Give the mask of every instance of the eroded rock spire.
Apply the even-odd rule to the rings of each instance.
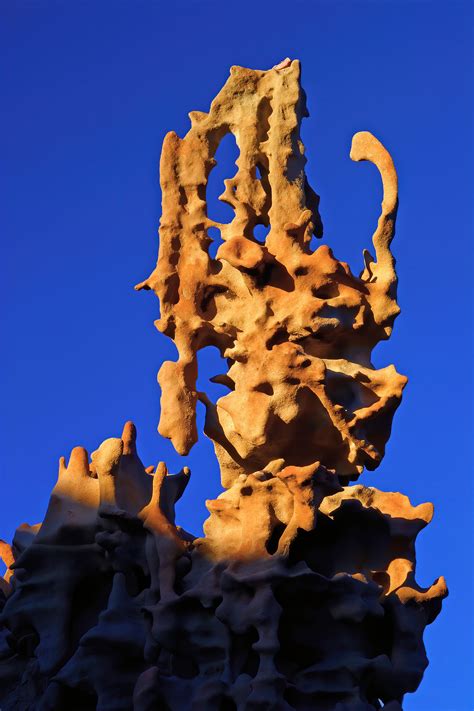
[[[192,127],[182,140],[172,132],[165,137],[161,162],[163,203],[158,264],[150,277],[136,288],[152,288],[160,299],[161,315],[156,327],[175,341],[179,355],[178,362],[164,362],[158,377],[162,389],[160,434],[171,439],[179,454],[186,454],[196,440],[196,402],[200,398],[207,407],[206,432],[214,442],[225,488],[241,473],[263,469],[278,459],[285,465],[305,466],[317,459],[343,480],[356,479],[365,466],[371,470],[379,465],[406,379],[391,366],[377,370],[371,364],[371,349],[389,336],[399,308],[396,301],[396,278],[390,244],[393,237],[397,204],[397,179],[392,160],[382,144],[368,132],[355,135],[350,156],[355,160],[371,160],[380,170],[384,188],[382,211],[373,240],[375,259],[366,250],[363,274],[355,277],[346,263],[338,261],[325,244],[312,252],[310,242],[312,235],[322,236],[317,194],[310,188],[304,170],[306,161],[299,126],[307,111],[300,80],[300,63],[286,61],[266,73],[233,66],[229,80],[211,105],[210,113],[191,112]],[[236,217],[228,224],[216,223],[207,217],[206,186],[220,140],[232,131],[240,151],[236,174],[225,182],[226,189],[220,199],[232,206]],[[229,367],[218,379],[232,391],[215,404],[196,390],[198,350],[211,345],[217,346]],[[208,228],[218,227],[223,240],[214,259],[209,255]],[[260,223],[270,227],[264,245],[254,237],[254,227]]]
[[[191,112],[191,128],[182,140],[172,132],[165,137],[160,168],[163,199],[158,262],[150,277],[136,288],[153,289],[160,301],[159,330],[175,341],[179,359],[163,363],[158,376],[162,388],[160,430],[184,456],[197,440],[196,407],[199,400],[206,406],[205,433],[213,440],[225,491],[215,500],[206,502],[210,515],[198,539],[175,523],[175,504],[184,493],[191,472],[185,467],[172,476],[163,462],[145,467],[137,454],[135,426],[127,422],[121,436],[105,440],[91,456],[80,446],[60,461],[58,477],[42,524],[18,527],[12,546],[0,541],[0,553],[9,569],[0,584],[0,707],[6,711],[150,711],[297,710],[306,711],[401,711],[404,694],[416,690],[427,663],[423,642],[424,627],[435,619],[447,591],[443,577],[424,589],[415,581],[415,539],[434,514],[431,503],[412,506],[406,496],[348,483],[380,464],[406,380],[392,365],[376,370],[370,361],[373,347],[390,336],[397,313],[395,263],[391,250],[397,207],[397,177],[390,155],[375,137],[365,132],[354,135],[351,158],[372,161],[380,170],[384,194],[371,254],[365,249],[362,272],[358,277],[324,245],[312,250],[312,236],[322,236],[318,197],[308,184],[299,124],[307,113],[298,62],[286,59],[268,72],[235,67],[207,113]],[[221,199],[233,207],[234,219],[227,225],[209,219],[205,190],[220,140],[231,131],[239,148],[235,175],[227,180]],[[196,389],[198,350],[217,345],[226,367],[215,379],[230,390],[215,403]],[[209,228],[218,228],[222,240],[214,258],[210,252]],[[254,236],[257,224],[269,228],[264,243]]]

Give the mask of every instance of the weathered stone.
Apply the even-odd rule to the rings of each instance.
[[[424,590],[415,581],[415,536],[432,519],[432,504],[411,505],[406,496],[348,483],[380,464],[406,380],[392,365],[376,370],[371,363],[372,348],[390,335],[397,314],[395,261],[390,250],[397,207],[397,178],[389,152],[369,133],[355,134],[350,157],[373,162],[380,170],[384,191],[381,213],[373,239],[375,257],[364,251],[364,268],[358,277],[325,246],[312,250],[311,239],[322,234],[317,197],[304,176],[305,156],[298,129],[306,111],[298,61],[285,60],[268,72],[233,67],[228,81],[207,112],[191,112],[191,131],[182,139],[170,132],[164,142],[161,164],[163,202],[158,263],[150,277],[136,288],[152,289],[160,299],[161,317],[156,327],[176,342],[179,360],[162,364],[158,378],[162,388],[160,431],[184,455],[197,440],[196,407],[200,400],[206,407],[205,433],[213,440],[225,491],[207,504],[210,514],[199,539],[175,524],[175,505],[189,482],[189,469],[170,475],[165,464],[145,468],[137,454],[135,426],[127,422],[120,438],[107,438],[91,456],[81,447],[73,449],[68,464],[61,457],[58,477],[42,525],[18,527],[12,546],[0,541],[0,554],[9,568],[0,583],[0,707],[6,711],[102,711],[311,709],[317,711],[401,711],[404,693],[416,690],[427,663],[423,642],[424,627],[435,619],[447,590],[443,577]],[[207,217],[206,186],[219,142],[232,131],[240,151],[235,175],[225,181],[224,199],[236,212],[231,224],[219,224]],[[198,350],[217,345],[228,369],[214,378],[231,391],[215,403],[196,389]],[[223,241],[213,258],[209,252],[209,229],[218,227]],[[259,223],[270,227],[264,245],[258,242],[253,231]]]

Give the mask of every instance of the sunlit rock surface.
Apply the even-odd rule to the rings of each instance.
[[[397,314],[395,262],[390,249],[397,208],[397,177],[389,153],[369,132],[354,135],[351,158],[372,161],[380,171],[385,195],[373,240],[374,257],[367,251],[358,277],[324,245],[312,250],[312,236],[322,236],[318,197],[306,181],[304,149],[298,132],[306,110],[298,62],[286,60],[267,72],[235,67],[207,113],[191,112],[191,129],[182,140],[172,132],[165,138],[160,168],[163,200],[158,265],[138,288],[152,289],[161,301],[157,328],[176,342],[179,360],[162,364],[158,377],[162,389],[160,431],[184,455],[197,440],[196,407],[198,399],[206,406],[205,434],[213,440],[225,491],[208,506],[203,538],[196,538],[175,523],[174,507],[189,482],[189,469],[170,475],[164,463],[145,468],[137,454],[135,427],[127,422],[121,437],[105,440],[91,456],[80,446],[60,460],[59,473],[42,525],[19,527],[11,545],[0,543],[0,553],[9,569],[0,582],[0,708],[4,711],[105,711],[293,709],[324,711],[401,711],[404,694],[417,689],[427,663],[423,640],[424,627],[435,619],[447,592],[443,577],[424,590],[415,581],[415,536],[432,519],[432,504],[413,506],[404,496],[349,483],[380,464],[406,380],[392,365],[376,370],[371,363],[372,348],[390,335]],[[241,152],[221,198],[234,208],[235,218],[227,225],[208,219],[206,186],[219,142],[231,131]],[[196,389],[198,350],[211,345],[221,350],[223,370],[214,378],[230,390],[215,403]],[[212,258],[208,229],[219,228],[222,242]],[[257,224],[269,227],[264,244],[253,235]]]

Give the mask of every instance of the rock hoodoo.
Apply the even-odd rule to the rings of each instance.
[[[162,392],[159,433],[170,439],[179,454],[186,455],[197,440],[196,409],[199,400],[206,408],[205,433],[214,442],[224,492],[207,504],[210,514],[200,539],[176,525],[174,507],[189,482],[189,469],[170,475],[164,463],[145,468],[137,454],[135,427],[127,422],[120,438],[106,439],[91,456],[80,446],[60,461],[59,474],[42,524],[19,526],[11,545],[1,542],[0,553],[9,569],[0,582],[0,707],[5,711],[285,710],[338,711],[402,710],[403,695],[417,689],[427,664],[422,631],[438,614],[447,591],[442,577],[426,590],[415,582],[415,537],[432,517],[432,504],[413,505],[401,493],[387,493],[355,483],[365,469],[373,470],[380,464],[406,380],[392,365],[377,370],[370,361],[374,345],[390,336],[397,314],[395,261],[391,252],[397,208],[397,177],[390,154],[374,136],[364,131],[353,136],[351,159],[372,161],[380,171],[384,195],[371,253],[364,250],[362,271],[358,277],[323,244],[314,250],[312,238],[323,236],[318,196],[308,184],[299,124],[307,112],[298,61],[285,60],[267,72],[232,66],[230,76],[207,112],[190,112],[191,128],[183,139],[170,132],[164,140],[160,169],[163,199],[158,262],[150,276],[135,288],[155,291],[162,311],[156,327],[175,342],[179,359],[162,364],[158,377]],[[220,141],[231,132],[240,151],[234,176],[226,180],[222,200],[233,208],[235,218],[227,225],[209,219],[205,192]],[[223,372],[213,378],[230,391],[215,402],[196,389],[198,350],[213,345],[222,353]],[[211,250],[210,229],[221,234],[217,251]],[[255,235],[258,224],[269,228],[264,243]]]

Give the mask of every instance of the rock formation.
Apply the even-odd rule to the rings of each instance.
[[[397,314],[395,261],[390,250],[397,208],[397,177],[390,155],[377,139],[364,131],[353,136],[352,160],[371,160],[380,171],[384,192],[381,213],[373,239],[374,256],[364,251],[364,268],[358,277],[324,245],[312,250],[312,237],[323,235],[317,196],[307,182],[299,124],[307,114],[298,61],[286,60],[267,72],[235,67],[207,113],[191,112],[191,128],[182,140],[172,132],[165,137],[160,168],[163,200],[158,265],[139,287],[155,291],[162,310],[156,327],[177,344],[178,361],[163,363],[158,376],[162,391],[159,432],[184,456],[197,440],[196,407],[199,400],[206,408],[205,434],[213,440],[224,492],[207,504],[210,514],[199,539],[175,524],[174,505],[187,487],[189,469],[170,475],[164,463],[145,468],[137,454],[135,426],[127,422],[121,437],[106,440],[90,458],[84,448],[74,448],[67,464],[63,458],[43,524],[18,528],[11,546],[3,542],[0,552],[9,568],[0,585],[0,706],[3,710],[40,711],[264,710],[369,711],[373,709],[401,710],[404,694],[416,690],[427,663],[423,642],[423,629],[436,617],[447,592],[443,577],[424,590],[415,581],[415,537],[432,518],[432,504],[411,505],[407,497],[349,483],[380,464],[406,380],[392,365],[376,370],[370,360],[375,344],[389,337]],[[227,225],[208,218],[206,188],[220,140],[231,131],[241,152],[221,199],[233,207],[235,218]],[[228,371],[213,378],[230,390],[215,403],[196,389],[198,350],[210,345],[218,347]],[[218,228],[222,239],[214,259],[210,253],[209,228]],[[258,224],[269,228],[264,244],[253,234]]]

